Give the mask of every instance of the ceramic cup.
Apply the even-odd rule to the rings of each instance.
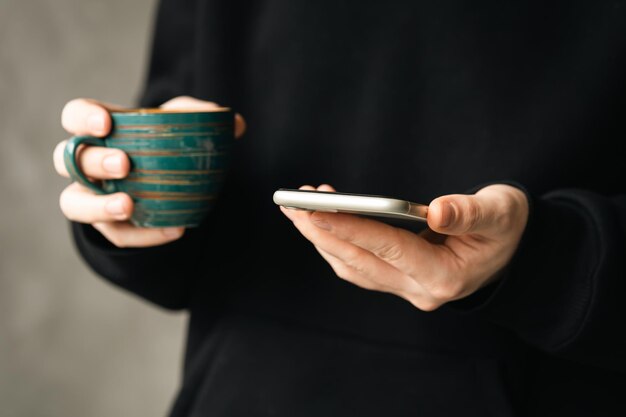
[[[234,137],[234,114],[228,107],[207,111],[192,111],[149,109],[138,109],[111,113],[113,125],[110,134],[104,138],[88,136],[76,136],[69,140],[64,152],[64,162],[71,178],[99,194],[122,192],[129,194],[134,202],[134,211],[130,220],[134,225],[142,227],[173,227],[178,226],[191,227],[198,226],[209,212],[221,188],[225,172],[229,165]],[[106,180],[101,183],[93,183],[84,175],[76,161],[76,153],[79,145],[92,145],[120,149],[128,155],[132,168],[127,178],[116,180]]]

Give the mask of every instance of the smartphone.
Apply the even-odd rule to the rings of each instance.
[[[334,212],[393,218],[426,222],[428,206],[404,200],[381,196],[357,194],[289,189],[278,189],[272,197],[275,204],[289,208],[313,211]]]

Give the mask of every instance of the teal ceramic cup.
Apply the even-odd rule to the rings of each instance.
[[[122,192],[129,194],[134,202],[134,210],[130,221],[138,227],[197,227],[210,211],[220,191],[226,171],[230,165],[232,147],[234,143],[234,114],[228,107],[208,111],[191,111],[148,109],[139,109],[111,113],[113,125],[110,134],[104,138],[88,136],[77,136],[69,139],[64,152],[64,162],[71,178],[99,194]],[[127,178],[116,180],[105,180],[100,183],[91,182],[81,170],[75,158],[79,145],[91,145],[120,149],[128,155],[132,168]]]

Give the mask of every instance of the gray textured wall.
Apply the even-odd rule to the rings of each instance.
[[[54,174],[50,156],[54,145],[67,136],[60,126],[60,114],[63,104],[71,98],[83,96],[129,105],[137,98],[145,68],[154,6],[154,0],[0,0],[0,415],[4,417],[21,416],[109,416],[158,416],[166,413],[178,384],[185,316],[160,311],[96,278],[77,257],[68,235],[67,226],[58,208],[58,195],[67,182]]]

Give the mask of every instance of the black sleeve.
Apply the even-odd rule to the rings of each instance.
[[[143,249],[120,249],[113,246],[98,232],[90,226],[72,222],[72,229],[77,248],[84,259],[94,271],[113,283],[122,287],[163,307],[174,309],[181,309],[187,306],[191,278],[194,274],[189,272],[198,248],[202,247],[201,240],[203,229],[187,230],[183,238],[176,242],[158,247]],[[171,98],[181,95],[193,95],[193,60],[195,8],[195,0],[166,0],[161,2],[157,13],[150,66],[146,84],[139,105],[146,107],[155,107]]]
[[[170,309],[183,309],[188,306],[190,293],[194,278],[198,273],[197,267],[202,256],[202,251],[205,247],[202,237],[207,235],[206,227],[186,230],[184,237],[172,243],[149,248],[123,249],[115,247],[91,226],[72,222],[71,225],[77,249],[92,270],[112,283],[162,307]]]
[[[619,371],[626,371],[626,304],[623,300],[626,293],[626,195],[607,196],[581,190],[569,189],[551,192],[539,197],[529,196],[531,207],[529,221],[518,250],[499,281],[464,300],[452,303],[455,307],[485,315],[490,319],[514,331],[528,343],[547,352],[581,362]]]

